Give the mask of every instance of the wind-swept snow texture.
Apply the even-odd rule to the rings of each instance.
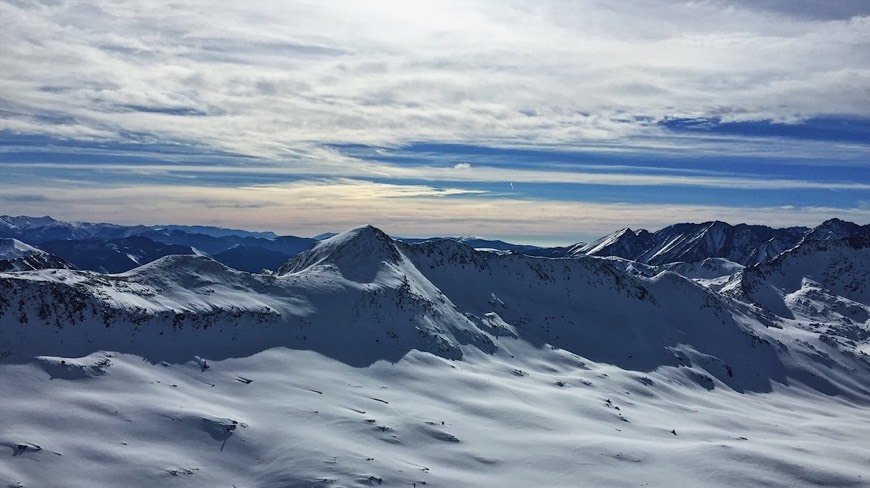
[[[866,486],[870,481],[870,293],[867,288],[870,249],[859,233],[825,240],[806,239],[771,262],[746,268],[724,258],[657,266],[612,257],[545,258],[479,251],[451,239],[404,244],[368,225],[325,239],[271,273],[254,274],[233,270],[203,255],[168,256],[120,275],[62,269],[0,273],[0,481],[7,486],[236,486],[240,487],[355,486]]]

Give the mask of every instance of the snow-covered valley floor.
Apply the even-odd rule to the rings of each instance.
[[[261,487],[336,486],[454,487],[474,486],[867,486],[870,482],[870,408],[795,385],[775,385],[771,393],[737,393],[718,383],[710,390],[686,378],[678,367],[644,374],[586,361],[565,351],[534,347],[506,338],[493,356],[469,350],[461,362],[414,351],[397,363],[382,361],[358,369],[309,351],[276,348],[245,358],[156,365],[136,356],[100,352],[81,359],[42,358],[30,363],[0,365],[0,417],[0,478],[6,486],[44,487],[145,486]]]

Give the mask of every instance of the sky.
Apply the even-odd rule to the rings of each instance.
[[[862,0],[572,1],[357,2],[353,1],[128,1],[0,0],[0,215],[50,215],[58,219],[133,224],[204,224],[307,236],[369,224],[400,236],[473,235],[536,244],[564,244],[591,240],[623,227],[655,230],[673,223],[717,220],[781,226],[814,226],[832,217],[870,223],[870,2]]]

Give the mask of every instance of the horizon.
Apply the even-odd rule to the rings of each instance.
[[[0,214],[0,218],[4,217],[34,219],[51,219],[57,222],[72,224],[111,225],[116,225],[124,227],[135,227],[140,226],[152,228],[171,227],[189,227],[194,228],[201,227],[224,231],[233,231],[249,233],[273,233],[277,237],[296,237],[314,239],[323,236],[329,236],[317,240],[325,240],[331,237],[365,227],[373,227],[384,232],[392,238],[399,241],[408,239],[415,240],[444,239],[474,239],[500,241],[514,245],[525,245],[543,248],[552,247],[569,247],[580,244],[591,244],[612,234],[625,230],[630,230],[636,232],[643,230],[654,233],[675,225],[700,225],[721,222],[732,227],[743,225],[759,225],[775,229],[782,229],[798,227],[811,230],[826,223],[831,220],[841,220],[836,218],[828,219],[812,226],[787,226],[779,227],[761,224],[732,223],[719,220],[696,222],[689,221],[675,222],[661,228],[649,229],[624,227],[614,229],[607,233],[585,240],[562,243],[546,242],[510,241],[484,235],[462,235],[458,234],[428,235],[398,235],[387,232],[372,224],[364,223],[343,229],[335,229],[312,235],[305,235],[297,233],[281,234],[268,229],[256,230],[241,228],[232,228],[208,225],[163,223],[159,224],[121,224],[111,222],[64,221],[48,215],[37,216],[23,215],[8,215]],[[853,222],[858,225],[870,225]]]
[[[638,1],[621,8],[599,0],[575,2],[255,2],[211,8],[194,4],[26,3],[0,0],[0,214],[48,215],[60,220],[138,225],[203,225],[308,237],[370,223],[391,235],[472,236],[538,245],[565,245],[592,241],[622,228],[654,230],[679,222],[719,221],[783,227],[813,227],[833,217],[865,225],[870,213],[870,2],[804,2],[735,0],[719,2]]]

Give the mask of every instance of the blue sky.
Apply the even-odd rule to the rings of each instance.
[[[864,1],[759,1],[393,2],[205,2],[0,2],[0,214],[50,215],[62,219],[127,223],[212,224],[308,236],[370,223],[396,235],[478,235],[524,242],[562,244],[591,239],[625,226],[655,229],[679,221],[725,220],[782,226],[813,225],[834,216],[866,224],[870,215],[870,6]]]

